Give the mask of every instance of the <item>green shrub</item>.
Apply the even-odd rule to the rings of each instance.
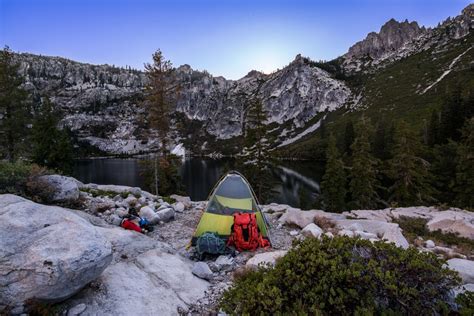
[[[12,163],[4,161],[0,161],[0,194],[9,193],[19,195],[40,203],[50,203],[55,190],[49,185],[43,181],[38,178],[50,172],[46,169],[35,164],[31,164],[21,161],[17,161]]]
[[[456,303],[458,304],[459,308],[459,314],[462,316],[467,316],[474,315],[474,292],[468,291],[465,292],[460,294],[456,297]]]
[[[381,242],[372,243],[366,240],[344,237],[336,237],[332,239],[325,237],[321,240],[310,238],[295,242],[292,249],[276,263],[275,267],[261,267],[256,271],[251,271],[242,275],[222,296],[220,306],[226,313],[242,315],[290,314],[294,315],[401,314],[417,314],[424,315],[428,311],[445,311],[452,302],[450,290],[461,282],[456,273],[443,267],[444,261],[429,253],[421,253],[412,248],[405,250],[394,245]]]
[[[17,193],[23,190],[23,186],[27,179],[30,175],[33,167],[31,165],[21,161],[19,161],[12,163],[5,161],[0,161],[0,193]]]

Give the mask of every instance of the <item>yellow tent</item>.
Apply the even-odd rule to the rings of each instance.
[[[226,239],[230,236],[233,223],[233,214],[237,212],[248,213],[256,213],[256,216],[259,229],[263,237],[269,239],[267,224],[265,219],[258,205],[255,195],[248,182],[241,174],[235,171],[231,171],[222,177],[213,190],[208,201],[207,206],[193,235],[192,244],[194,245],[197,238],[207,232],[212,232],[216,233],[221,237]]]

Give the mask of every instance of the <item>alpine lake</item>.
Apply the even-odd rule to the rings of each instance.
[[[273,202],[308,209],[313,208],[320,193],[319,184],[324,170],[320,163],[307,161],[279,161],[279,164],[271,166],[272,179],[271,200],[258,202],[265,204]],[[73,175],[83,183],[112,184],[146,188],[143,173],[143,168],[140,162],[141,158],[92,158],[90,159],[80,159],[75,162]],[[214,159],[193,157],[183,160],[179,168],[179,173],[183,191],[194,201],[207,200],[210,192],[228,167],[233,162],[228,158]]]

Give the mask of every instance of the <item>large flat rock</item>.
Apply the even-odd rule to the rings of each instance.
[[[178,315],[180,311],[186,311],[189,304],[194,303],[205,295],[205,291],[209,288],[209,283],[193,275],[191,262],[177,255],[153,249],[138,256],[133,260],[119,262],[108,267],[97,281],[103,289],[102,293],[90,292],[85,294],[73,304],[84,303],[89,307],[80,315]]]
[[[21,306],[24,301],[32,298],[43,301],[54,302],[64,300],[77,292],[87,284],[98,277],[112,261],[112,248],[110,243],[89,221],[69,210],[59,207],[38,204],[14,195],[0,195],[0,306]]]

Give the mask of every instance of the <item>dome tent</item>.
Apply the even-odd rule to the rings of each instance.
[[[203,213],[192,238],[192,245],[195,245],[196,240],[202,235],[207,232],[211,232],[215,233],[225,240],[231,235],[231,228],[233,224],[233,214],[237,212],[246,213],[256,213],[257,222],[259,230],[262,236],[270,241],[268,228],[266,220],[259,207],[254,193],[250,185],[243,175],[235,171],[231,171],[226,174],[218,181],[211,194],[206,208]]]

